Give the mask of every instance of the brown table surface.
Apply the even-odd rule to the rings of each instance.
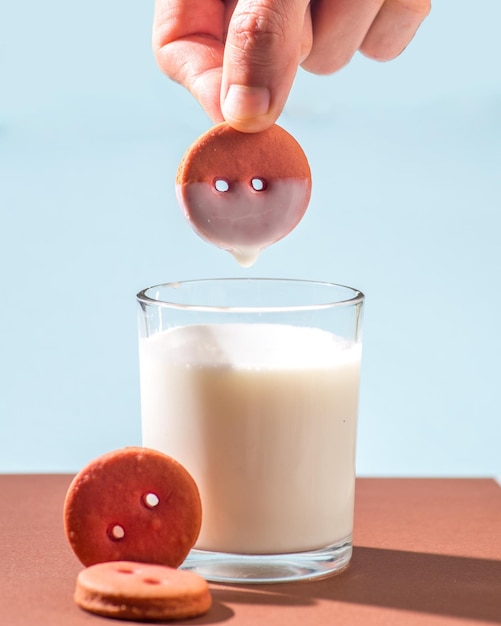
[[[294,626],[360,625],[368,626],[501,624],[501,487],[492,479],[388,479],[364,478],[357,481],[355,549],[350,568],[340,575],[315,582],[286,584],[229,586],[211,585],[214,603],[210,612],[204,617],[182,622],[186,624],[227,624],[233,626],[267,625]],[[62,505],[71,475],[0,475],[0,625],[5,626],[71,626],[119,623],[81,611],[72,601],[76,576],[81,566],[67,544],[62,527]]]

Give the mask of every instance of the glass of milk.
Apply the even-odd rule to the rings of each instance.
[[[141,403],[143,445],[161,450],[181,462],[196,480],[202,497],[203,517],[200,537],[183,566],[213,581],[259,583],[312,579],[333,574],[346,568],[351,558],[355,480],[355,457],[361,349],[363,294],[358,290],[330,283],[301,280],[244,278],[238,279],[211,279],[168,283],[147,288],[138,294]]]

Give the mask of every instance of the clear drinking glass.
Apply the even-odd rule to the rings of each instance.
[[[158,285],[141,291],[137,296],[139,307],[140,378],[143,445],[161,450],[184,464],[199,486],[203,510],[202,528],[198,541],[183,566],[213,581],[258,583],[313,579],[335,573],[347,567],[351,557],[355,479],[355,460],[363,294],[355,289],[330,283],[301,280],[244,278],[196,280]]]

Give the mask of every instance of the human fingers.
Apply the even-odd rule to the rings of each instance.
[[[431,0],[386,0],[377,15],[360,47],[360,51],[366,56],[380,61],[384,61],[392,59],[399,55],[407,46],[414,36],[419,27],[431,10]]]
[[[191,92],[214,122],[223,121],[220,105],[220,96],[222,73],[226,16],[226,5],[219,0],[156,0],[154,15],[152,39],[154,53],[158,64],[162,71],[173,80],[181,84]]]
[[[349,62],[362,43],[371,25],[385,0],[312,0],[311,6],[313,39],[313,43],[310,55],[302,62],[302,67],[308,71],[318,74],[330,74],[340,69]]]
[[[327,74],[335,72],[347,64],[359,48],[366,56],[381,60],[387,60],[395,57],[404,49],[412,38],[420,24],[429,12],[430,0],[339,0],[312,0],[313,42],[311,53],[302,64],[303,68],[316,74]]]
[[[245,132],[256,132],[266,129],[274,123],[280,114],[290,92],[300,60],[308,55],[311,44],[311,23],[308,7],[308,0],[238,0],[229,23],[224,55],[221,94],[221,107],[225,120],[236,129]]]

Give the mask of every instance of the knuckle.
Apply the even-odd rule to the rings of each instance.
[[[403,50],[407,42],[406,41],[396,40],[393,38],[373,39],[368,37],[362,44],[359,49],[364,56],[375,61],[382,62],[390,61],[398,56]]]
[[[415,8],[415,12],[424,18],[428,16],[431,11],[431,0],[420,0],[415,4],[417,5]]]
[[[431,9],[431,0],[393,0],[396,4],[401,6],[401,8],[410,14],[423,19],[430,13]]]
[[[427,16],[431,9],[431,0],[386,0],[386,4],[382,7],[389,9],[380,23],[376,20],[376,29],[370,29],[360,47],[360,52],[365,56],[374,60],[382,62],[392,60],[402,53],[416,32],[420,24]]]
[[[301,64],[304,69],[311,73],[318,75],[331,75],[338,71],[347,65],[353,57],[353,52],[350,50],[345,52],[339,51],[335,52],[331,51],[328,53],[313,51]]]
[[[231,25],[232,42],[234,47],[243,52],[255,62],[269,63],[271,53],[282,45],[285,40],[285,26],[283,18],[277,9],[260,7],[259,9],[243,11],[233,17]]]

